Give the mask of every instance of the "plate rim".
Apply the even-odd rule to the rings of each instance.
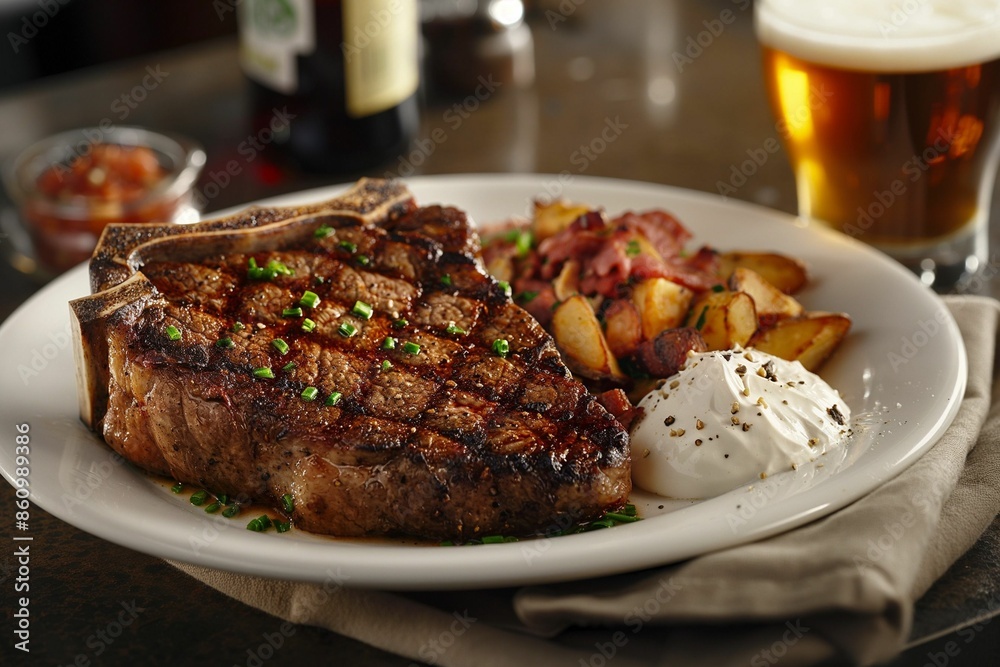
[[[349,585],[419,590],[468,587],[491,587],[543,583],[620,573],[675,562],[678,558],[663,562],[632,556],[623,557],[621,546],[609,540],[588,539],[589,534],[558,537],[567,550],[578,545],[585,549],[595,565],[577,564],[568,570],[550,566],[512,575],[501,570],[510,564],[513,553],[527,559],[525,545],[551,544],[550,540],[494,545],[475,551],[476,573],[455,574],[448,569],[466,565],[465,549],[435,550],[437,576],[421,582],[396,563],[392,549],[367,549],[365,555],[369,558],[367,574],[357,574]],[[959,410],[967,379],[967,357],[957,324],[940,298],[928,289],[927,294],[947,315],[946,326],[957,343],[957,382],[950,389],[947,408],[910,448],[900,453],[889,469],[872,472],[868,489],[848,500],[834,497],[834,484],[819,485],[808,492],[818,500],[813,506],[772,521],[737,540],[728,540],[722,549],[770,537],[826,515],[856,500],[916,462],[943,434]],[[231,561],[228,556],[210,551],[193,557],[189,548],[179,548],[173,541],[146,534],[123,539],[121,529],[99,521],[82,526],[80,516],[68,517],[48,500],[37,505],[54,516],[101,538],[154,556],[248,574],[316,581],[318,572],[281,568],[263,568],[255,562]],[[802,226],[793,215],[750,202],[726,199],[713,194],[645,181],[587,176],[573,177],[574,186],[599,186],[616,190],[639,189],[664,199],[664,209],[675,199],[736,211],[753,209],[761,216]],[[501,180],[506,187],[538,188],[543,179],[559,181],[559,174],[450,174],[402,179],[419,196],[420,187],[441,186],[469,187],[473,182],[488,188]],[[84,264],[51,282],[21,305],[0,326],[0,341],[44,299],[85,276]],[[210,217],[252,206],[327,197],[350,186],[349,182],[288,193],[213,213]],[[919,285],[917,278],[884,255],[854,239],[847,239],[829,230],[813,228],[809,231],[847,243],[852,252],[860,251],[876,261],[882,269],[891,270]],[[369,544],[348,541],[337,544],[345,553]],[[645,522],[616,528],[624,538]],[[11,476],[5,459],[0,458],[0,468],[10,483]],[[234,544],[249,544],[246,539],[235,539]],[[381,568],[384,576],[371,575]],[[764,508],[765,518],[772,508]],[[425,204],[446,202],[420,201]],[[144,476],[135,469],[132,474]]]

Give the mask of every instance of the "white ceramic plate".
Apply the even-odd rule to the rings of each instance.
[[[536,195],[562,195],[603,207],[610,212],[658,207],[674,212],[696,235],[696,240],[724,249],[772,249],[799,257],[809,265],[815,281],[800,297],[809,309],[849,312],[855,321],[851,335],[824,369],[824,377],[841,392],[858,419],[854,444],[799,469],[700,503],[678,503],[636,494],[634,499],[647,519],[615,528],[548,539],[484,546],[440,547],[389,541],[338,540],[299,532],[258,534],[244,529],[248,516],[232,519],[206,514],[117,458],[77,418],[73,355],[69,345],[67,301],[88,292],[85,267],[78,267],[42,290],[6,321],[0,331],[0,367],[4,370],[0,419],[6,444],[0,451],[0,469],[9,480],[14,476],[13,442],[16,424],[30,424],[30,486],[34,503],[67,522],[104,539],[157,556],[258,575],[320,582],[335,576],[350,585],[396,589],[493,587],[585,578],[660,565],[773,535],[836,511],[901,472],[932,445],[955,416],[966,382],[966,358],[958,329],[940,300],[902,268],[865,246],[823,230],[801,228],[792,217],[763,208],[725,202],[716,197],[649,184],[578,177],[565,184],[558,177],[487,175],[419,178],[408,181],[421,204],[442,203],[463,207],[481,224],[526,214]],[[325,199],[339,187],[282,198],[283,202]]]

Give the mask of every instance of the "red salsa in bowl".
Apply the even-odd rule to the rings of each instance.
[[[8,189],[20,206],[21,218],[31,239],[35,258],[41,269],[50,273],[60,273],[89,258],[104,227],[111,222],[147,222],[192,221],[198,216],[193,201],[193,187],[205,159],[204,152],[189,141],[136,128],[115,128],[97,135],[98,130],[79,130],[56,135],[31,146],[14,161],[5,175]]]

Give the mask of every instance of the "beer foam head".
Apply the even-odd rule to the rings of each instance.
[[[757,0],[755,16],[757,34],[762,43],[808,61],[848,69],[889,72],[931,71],[963,66],[1000,58],[1000,3],[995,0]]]

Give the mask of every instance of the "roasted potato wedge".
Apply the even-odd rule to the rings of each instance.
[[[746,345],[758,329],[758,321],[754,301],[747,293],[724,290],[719,292],[707,292],[695,300],[688,314],[686,325],[691,326],[698,330],[704,339],[708,350],[723,350]]]
[[[559,304],[553,312],[551,326],[554,339],[568,366],[573,372],[585,377],[599,380],[608,379],[618,381],[626,379],[615,356],[611,351],[592,306],[583,296],[575,295]]]
[[[747,293],[753,298],[758,319],[761,327],[766,327],[777,320],[801,315],[804,309],[802,305],[793,297],[781,291],[755,271],[737,265],[729,279],[729,290]]]
[[[652,340],[664,330],[678,327],[683,323],[691,304],[694,295],[692,291],[682,285],[658,277],[645,280],[633,286],[632,299],[641,317],[643,339]]]
[[[636,358],[643,370],[653,377],[663,378],[668,377],[678,372],[685,362],[689,351],[702,352],[707,351],[707,345],[701,333],[692,327],[682,327],[663,331],[655,339],[644,342],[638,349]]]
[[[565,263],[560,273],[553,282],[553,287],[556,297],[559,301],[563,301],[574,295],[579,293],[580,263],[576,259],[571,259]]]
[[[749,343],[752,347],[790,361],[797,360],[808,370],[813,371],[817,370],[833,352],[847,334],[851,325],[851,319],[845,314],[820,312],[808,312],[799,317],[777,321],[772,327],[758,332]]]
[[[793,294],[800,290],[808,282],[808,275],[804,264],[797,259],[776,253],[758,252],[729,252],[719,254],[719,276],[724,280],[728,280],[738,266],[750,269],[761,275],[768,282],[785,294]]]
[[[557,200],[549,202],[536,201],[534,202],[533,231],[536,241],[541,241],[555,235],[569,227],[576,219],[592,210],[591,206],[571,203],[564,200]]]
[[[612,353],[619,358],[631,355],[639,346],[643,339],[643,329],[639,312],[631,300],[619,299],[612,302],[604,312],[605,330],[605,336]]]

